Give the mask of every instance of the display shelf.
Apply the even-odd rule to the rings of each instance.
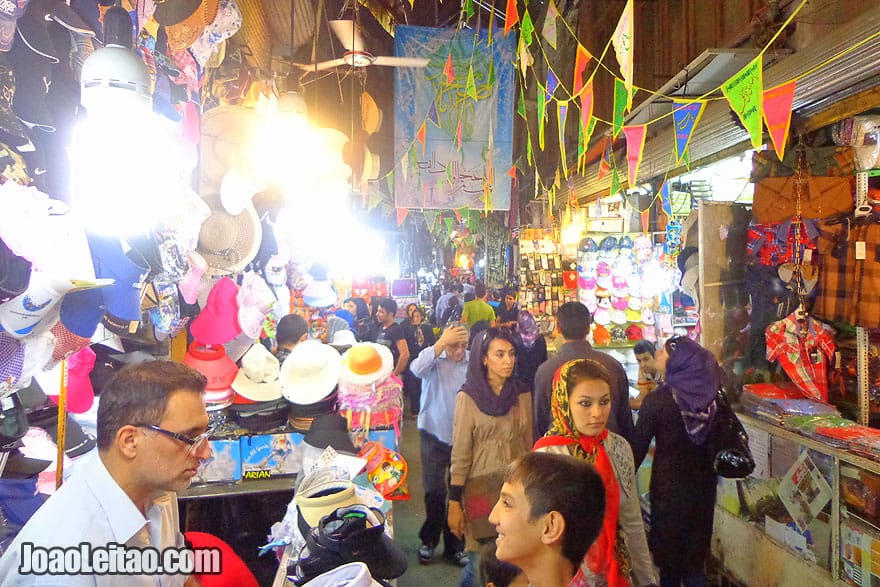
[[[261,480],[250,480],[226,483],[210,483],[192,486],[178,493],[178,499],[182,501],[203,498],[214,498],[285,491],[294,491],[296,476],[285,476]]]

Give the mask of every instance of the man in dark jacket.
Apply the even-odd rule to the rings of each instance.
[[[533,394],[535,439],[540,438],[549,428],[553,420],[550,402],[553,378],[556,372],[563,364],[576,359],[591,359],[603,365],[612,376],[613,384],[611,388],[612,410],[608,423],[608,429],[631,441],[634,428],[632,415],[629,404],[629,385],[626,373],[622,365],[610,355],[594,350],[586,338],[590,330],[591,316],[587,307],[578,302],[568,302],[560,306],[557,315],[557,330],[564,340],[555,354],[539,366],[535,376],[535,385]]]

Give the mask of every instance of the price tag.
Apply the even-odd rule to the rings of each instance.
[[[806,264],[811,264],[812,258],[812,249],[807,248],[803,252],[803,263]]]
[[[865,241],[857,241],[855,244],[855,260],[866,260],[866,245]]]

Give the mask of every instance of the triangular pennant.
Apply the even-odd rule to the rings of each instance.
[[[549,102],[552,98],[559,84],[558,78],[553,70],[548,67],[547,82],[545,98],[545,101]]]
[[[706,102],[702,100],[694,101],[673,101],[673,117],[675,133],[675,141],[676,165],[680,162],[687,148],[696,126],[700,119],[706,107]]]
[[[423,213],[426,225],[429,230],[433,228],[436,222],[438,216],[438,212],[433,210],[424,210]]]
[[[650,206],[649,208],[641,212],[641,228],[643,234],[647,234],[650,224]]]
[[[663,213],[672,218],[672,213],[669,182],[664,181],[660,191],[660,197],[661,209]]]
[[[468,75],[466,83],[465,94],[473,100],[477,100],[477,95],[474,74],[473,65],[471,65],[468,71]]]
[[[590,123],[593,111],[594,101],[593,78],[590,78],[584,88],[580,95],[581,124],[585,132],[584,142],[588,144],[591,134]]]
[[[578,135],[577,158],[577,170],[581,175],[583,172],[583,167],[585,163],[586,146],[585,133],[585,129],[581,120],[578,121]]]
[[[445,227],[446,225],[447,233],[450,233],[452,229],[454,222],[452,218],[445,218],[444,222]]]
[[[489,23],[487,41],[487,47],[491,48],[494,42],[495,28],[495,18],[490,18]]]
[[[527,120],[526,106],[525,103],[524,93],[522,85],[520,85],[519,90],[519,96],[517,110],[518,115],[525,120]]]
[[[647,125],[637,125],[635,126],[627,126],[623,128],[626,140],[627,148],[628,179],[630,188],[634,187],[636,183],[638,172],[642,157],[645,142]]]
[[[526,8],[521,21],[520,32],[525,41],[528,46],[532,45],[534,32],[535,30],[528,9]]]
[[[613,164],[612,169],[612,177],[610,190],[609,194],[613,195],[621,191],[621,182],[618,171],[617,166]]]
[[[531,135],[532,134],[528,133],[527,138],[527,162],[529,166],[534,165],[534,156],[533,152]]]
[[[420,144],[422,148],[422,154],[424,157],[426,150],[426,123],[427,122],[423,121],[417,133],[417,140]]]
[[[400,161],[400,169],[403,182],[406,183],[408,180],[408,175],[409,169],[408,165],[409,151],[403,155]]]
[[[732,109],[736,114],[749,134],[753,148],[758,149],[762,142],[762,110],[763,94],[762,71],[762,57],[760,53],[756,58],[727,81],[721,88],[723,93],[728,100]]]
[[[398,227],[402,225],[409,212],[408,208],[397,208],[397,225]]]
[[[490,58],[486,84],[487,88],[491,89],[495,85],[496,77],[494,63],[495,59],[493,54]]]
[[[394,175],[393,170],[386,175],[386,183],[388,190],[389,194],[394,194]]]
[[[447,83],[450,84],[454,81],[455,77],[454,67],[452,58],[452,54],[450,53],[447,58],[444,68],[443,72],[446,78]]]
[[[381,203],[383,199],[380,193],[376,192],[372,192],[369,199],[368,204],[368,211],[372,211]]]
[[[511,178],[511,182],[513,186],[516,186],[518,183],[517,169],[515,165],[509,169],[507,175]]]
[[[440,124],[439,117],[436,106],[436,103],[433,99],[429,108],[428,114],[428,118],[433,124],[439,128]]]
[[[545,97],[545,90],[539,81],[536,81],[539,96],[542,96],[537,100],[538,114],[538,137],[539,147],[543,152],[544,148],[544,127],[546,116],[546,107],[547,101]]]
[[[615,53],[619,64],[625,87],[627,91],[625,108],[628,112],[632,106],[633,81],[633,0],[627,0],[624,10],[616,27],[612,37],[612,43],[615,49]]]
[[[626,107],[628,91],[623,81],[615,77],[614,82],[614,98],[613,107],[612,130],[612,137],[616,140],[623,125],[624,114]]]
[[[573,87],[574,95],[578,94],[583,86],[583,74],[588,62],[592,59],[592,55],[582,46],[578,42],[574,70],[574,78]]]
[[[465,4],[464,9],[466,19],[470,19],[474,14],[474,9],[473,5],[472,0],[465,0]],[[410,0],[413,1],[415,0]]]
[[[456,137],[457,149],[461,150],[463,142],[463,136],[462,121],[460,118],[457,125],[456,133]]]
[[[553,49],[557,49],[557,24],[556,19],[561,15],[555,5],[554,0],[550,0],[542,29],[542,35],[547,42]]]
[[[599,163],[598,170],[597,179],[600,180],[611,170],[611,140],[605,137],[606,146],[605,147],[602,158]]]
[[[527,74],[527,69],[534,64],[534,59],[531,54],[523,39],[520,37],[518,53],[519,64],[523,78],[525,78]]]
[[[462,219],[462,214],[460,209],[453,209],[454,214],[458,222],[461,223]]]
[[[516,3],[516,0],[508,0],[507,3],[505,15],[504,31],[505,37],[509,32],[519,20],[519,16]]]
[[[567,158],[565,144],[565,125],[567,116],[568,102],[557,102],[557,120],[559,144],[559,149],[563,171],[566,178],[568,177]]]
[[[775,151],[780,161],[783,159],[791,121],[793,100],[796,87],[796,79],[786,83],[764,91],[763,100],[763,117]]]

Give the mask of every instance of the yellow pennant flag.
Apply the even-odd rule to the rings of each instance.
[[[759,148],[762,142],[763,83],[762,78],[762,58],[760,54],[755,59],[728,80],[721,88],[724,95],[728,100],[732,109],[737,115],[749,134],[753,148]]]
[[[628,0],[612,37],[612,42],[627,92],[626,110],[629,111],[632,105],[633,85],[633,41],[634,37],[633,24],[633,0]]]

